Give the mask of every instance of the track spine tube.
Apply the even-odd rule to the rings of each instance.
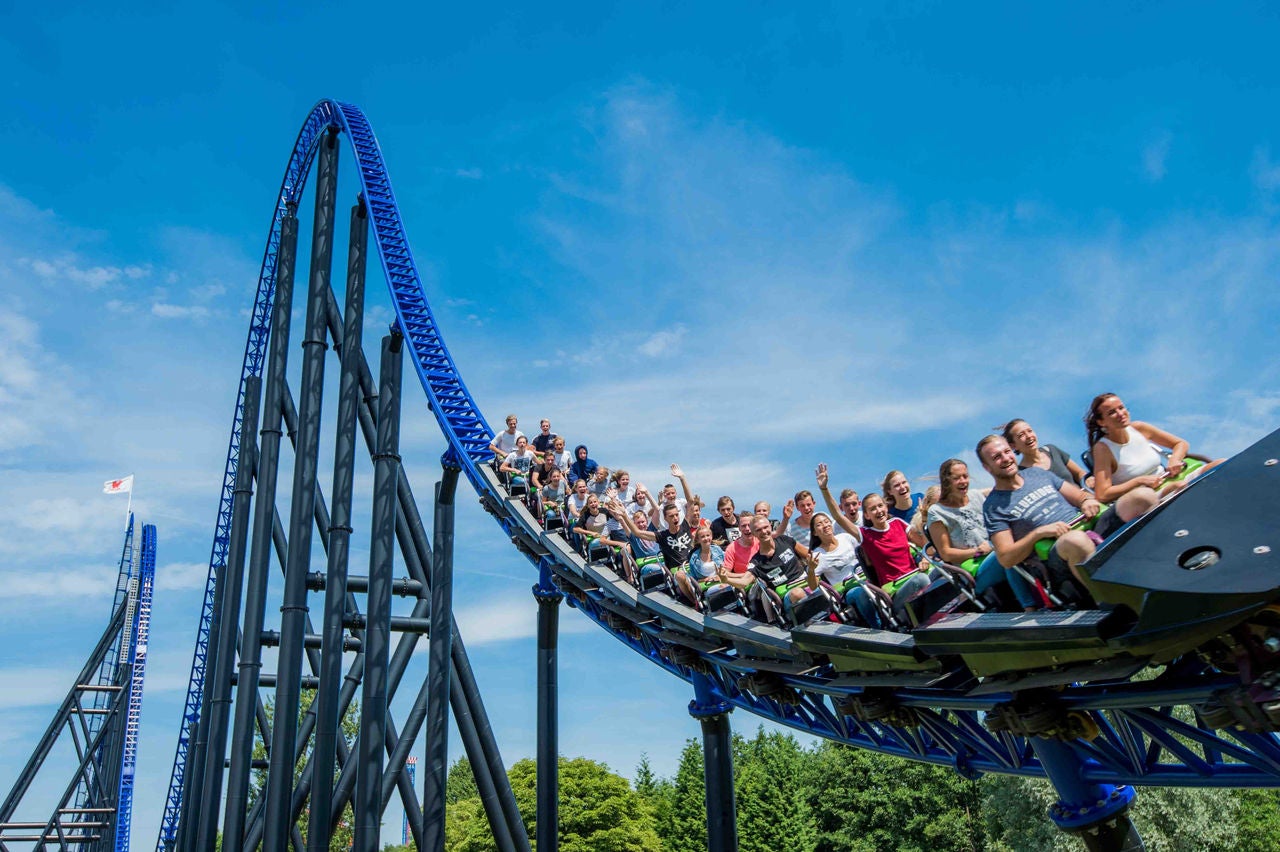
[[[193,786],[200,783],[198,801],[205,806],[197,808],[199,830],[194,832],[197,850],[213,848],[216,839],[218,811],[217,804],[222,800],[223,758],[226,753],[232,693],[231,677],[235,662],[237,638],[247,547],[247,537],[253,491],[253,471],[250,463],[238,466],[227,563],[224,567],[220,579],[222,625],[210,633],[218,635],[218,645],[213,657],[212,677],[207,677],[206,682],[211,684],[208,720],[208,755],[204,761],[204,779],[193,779]],[[250,436],[257,431],[262,381],[257,377],[249,377],[245,383],[242,427]]]
[[[355,808],[356,819],[354,849],[358,852],[378,852],[381,817],[381,796],[388,698],[391,592],[394,550],[396,481],[399,464],[399,433],[402,357],[402,339],[397,332],[383,338],[380,369],[378,443],[374,458],[374,476],[368,600],[367,605],[368,625],[365,635],[365,668],[362,693],[361,722],[362,737],[358,760]]]
[[[1050,808],[1049,815],[1058,828],[1079,837],[1090,852],[1143,852],[1145,845],[1127,813],[1136,797],[1133,787],[1094,783],[1083,780],[1085,767],[1081,756],[1067,743],[1040,737],[1032,737],[1031,743],[1049,779],[1060,797],[1060,801]]]
[[[311,258],[299,406],[299,425],[290,508],[289,544],[281,616],[281,644],[279,650],[271,767],[268,771],[263,852],[289,852],[290,823],[289,815],[292,799],[295,741],[298,729],[301,666],[307,609],[306,575],[310,567],[312,530],[315,502],[326,330],[325,315],[325,292],[329,286],[337,181],[338,133],[330,129],[320,144]]]
[[[543,559],[539,568],[539,582],[531,589],[538,605],[537,650],[537,756],[536,779],[536,821],[537,847],[540,852],[556,852],[558,848],[558,662],[557,658],[559,606],[564,596],[552,582],[551,561]]]
[[[448,767],[448,713],[450,670],[453,561],[456,489],[460,470],[456,462],[448,457],[443,463],[442,476],[435,489],[433,560],[431,564],[431,620],[428,650],[429,659],[424,778],[421,834],[424,852],[444,852],[444,824]]]
[[[291,207],[282,222],[269,351],[266,368],[260,448],[257,454],[258,499],[254,507],[253,529],[243,624],[243,637],[237,674],[236,696],[222,843],[223,852],[242,852],[253,747],[255,714],[258,706],[258,681],[262,665],[261,635],[263,630],[271,553],[271,528],[274,520],[281,436],[282,400],[285,383],[296,258],[298,221]],[[270,752],[271,732],[264,729],[263,735]]]
[[[705,792],[709,852],[735,852],[738,847],[731,734],[728,714],[733,708],[716,689],[710,678],[703,674],[694,672],[692,678],[696,698],[689,705],[689,714],[700,721],[703,737]]]
[[[351,209],[346,302],[341,349],[341,372],[335,444],[331,515],[328,533],[328,554],[320,679],[314,703],[316,710],[316,731],[311,761],[314,768],[311,785],[308,843],[308,852],[328,852],[330,839],[330,811],[337,737],[341,736],[338,703],[342,665],[343,617],[346,603],[349,548],[352,530],[351,507],[354,475],[355,435],[360,397],[360,371],[368,227],[367,212],[362,200]]]
[[[182,852],[193,852],[200,848],[196,845],[202,810],[201,797],[209,751],[209,736],[210,710],[213,694],[213,678],[209,676],[210,668],[217,671],[218,657],[225,625],[223,613],[226,594],[226,561],[214,568],[215,585],[205,662],[205,674],[203,678],[199,711],[193,725],[194,730],[188,755],[188,761],[183,781],[183,801],[177,835],[177,848]],[[231,627],[233,635],[235,623],[233,616]],[[222,767],[218,766],[213,771],[220,772]]]

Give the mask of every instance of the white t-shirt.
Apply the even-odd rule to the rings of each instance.
[[[518,430],[512,433],[504,429],[496,435],[491,443],[497,447],[499,451],[505,454],[514,451],[518,439],[524,436],[522,432]]]
[[[553,452],[552,454],[555,460],[556,466],[560,468],[562,472],[567,475],[570,467],[573,461],[573,456],[567,449],[559,453]]]
[[[857,540],[850,533],[840,532],[835,535],[836,545],[832,551],[817,549],[813,551],[819,561],[815,571],[818,577],[829,584],[835,586],[861,572],[856,555]]]

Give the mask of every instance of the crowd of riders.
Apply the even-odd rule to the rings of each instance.
[[[522,497],[543,525],[566,536],[589,561],[602,560],[644,591],[663,588],[697,610],[736,610],[764,621],[791,625],[822,617],[875,628],[905,630],[941,608],[1014,611],[1091,606],[1089,560],[1101,542],[1222,461],[1190,455],[1187,441],[1150,423],[1133,420],[1118,396],[1109,392],[1094,398],[1083,421],[1087,432],[1086,470],[1058,446],[1040,443],[1032,424],[1017,418],[977,442],[976,457],[995,483],[989,490],[973,489],[967,463],[951,457],[940,464],[937,484],[917,493],[902,470],[888,471],[874,491],[834,490],[826,463],[816,466],[813,490],[798,490],[775,519],[769,502],[739,506],[731,496],[719,496],[711,513],[678,463],[670,466],[672,480],[655,493],[621,469],[601,466],[581,443],[570,452],[545,418],[532,441],[519,430],[515,414],[493,439],[494,465],[511,495]]]

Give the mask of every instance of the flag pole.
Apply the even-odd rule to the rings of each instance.
[[[128,493],[128,499],[125,518],[125,529],[127,532],[129,525],[129,519],[131,514],[132,494],[133,486],[134,482],[133,478],[133,474],[129,474],[130,486]]]

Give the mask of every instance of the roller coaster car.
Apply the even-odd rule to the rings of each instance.
[[[1256,673],[1276,664],[1275,651],[1280,645],[1275,606],[1280,597],[1280,543],[1277,539],[1276,507],[1280,486],[1280,434],[1279,430],[1196,480],[1172,499],[1118,531],[1082,567],[1088,574],[1090,591],[1102,607],[1126,607],[1137,616],[1132,628],[1108,641],[1110,649],[1163,662],[1197,648],[1215,657],[1214,662],[1231,671],[1243,661]]]

